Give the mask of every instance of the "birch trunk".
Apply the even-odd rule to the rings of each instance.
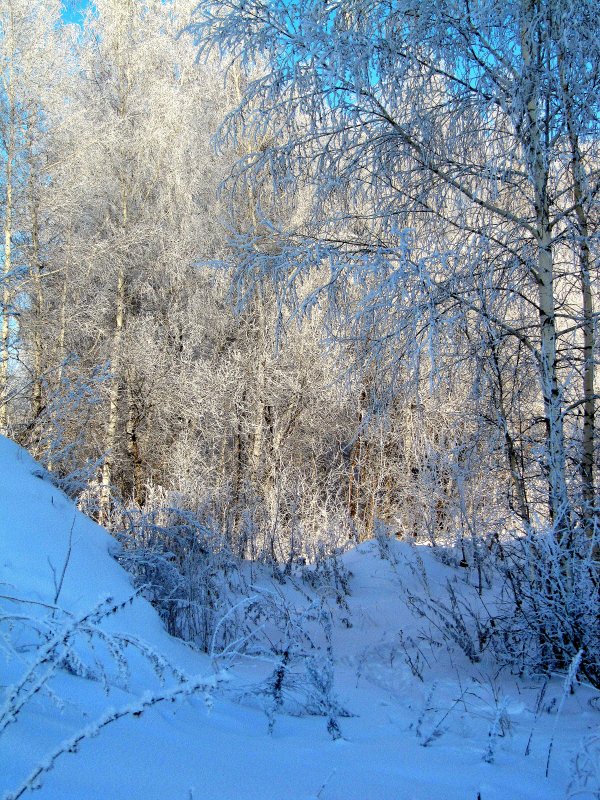
[[[16,143],[16,117],[14,75],[12,61],[14,50],[14,21],[12,7],[8,15],[10,21],[7,32],[9,59],[5,89],[8,103],[8,133],[5,144],[5,199],[4,222],[4,251],[2,305],[2,326],[0,352],[0,433],[8,435],[8,389],[10,346],[10,326],[12,295],[10,287],[12,264],[13,189],[13,172]]]
[[[539,242],[538,264],[540,277],[539,296],[541,335],[540,355],[542,386],[545,413],[547,464],[549,487],[549,504],[550,516],[555,526],[557,535],[561,537],[569,527],[569,502],[565,476],[566,466],[564,439],[562,399],[557,377],[556,326],[554,284],[552,256],[550,241],[550,233],[547,229],[542,231],[542,236]]]
[[[537,252],[538,301],[540,325],[540,348],[539,359],[546,431],[546,461],[549,513],[558,538],[562,539],[570,526],[569,502],[566,481],[566,467],[562,399],[558,380],[555,293],[555,282],[548,194],[548,155],[545,149],[544,124],[549,125],[549,119],[541,119],[541,108],[544,104],[540,83],[544,65],[540,49],[538,33],[541,20],[540,0],[524,0],[521,40],[524,76],[527,127],[524,143],[534,195],[535,218],[535,240]]]
[[[44,296],[42,271],[43,267],[40,257],[39,230],[39,203],[35,190],[33,173],[30,177],[31,248],[31,267],[33,286],[33,322],[34,326],[33,337],[33,365],[32,408],[33,420],[37,419],[43,411],[43,338],[42,331],[45,300]]]
[[[110,519],[111,489],[116,450],[121,389],[120,374],[120,367],[122,339],[125,322],[125,315],[126,297],[124,268],[120,267],[117,279],[116,314],[111,353],[111,371],[112,375],[109,396],[109,411],[106,432],[105,457],[102,470],[100,501],[100,523],[106,525]]]
[[[582,302],[583,372],[583,414],[582,453],[580,467],[582,486],[582,494],[587,514],[590,515],[595,506],[594,469],[595,425],[594,345],[594,316],[592,286],[590,272],[591,258],[588,219],[584,205],[584,193],[585,179],[578,139],[569,120],[569,135],[572,154],[572,165],[573,192],[579,239],[579,272]]]

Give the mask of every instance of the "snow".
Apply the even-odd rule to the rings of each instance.
[[[598,692],[578,684],[573,694],[563,692],[564,675],[545,683],[541,678],[513,676],[485,658],[473,665],[457,647],[427,637],[426,622],[410,613],[403,599],[406,590],[419,591],[419,565],[423,563],[433,597],[450,579],[458,592],[469,592],[461,573],[436,561],[429,550],[390,542],[389,558],[383,558],[377,542],[366,542],[342,558],[350,574],[349,612],[328,601],[333,617],[332,647],[337,702],[353,716],[338,718],[342,739],[331,738],[325,717],[277,714],[271,731],[258,694],[252,691],[270,667],[240,658],[221,675],[208,657],[169,636],[151,606],[134,591],[129,577],[113,558],[115,543],[105,531],[81,514],[26,452],[5,438],[0,443],[0,707],[40,653],[42,639],[35,634],[35,624],[48,624],[56,632],[72,625],[73,615],[83,616],[109,595],[123,609],[100,620],[96,626],[121,645],[126,670],[96,632],[75,642],[89,674],[58,667],[0,735],[0,796],[9,795],[41,764],[48,764],[63,741],[77,751],[58,755],[51,769],[41,772],[40,800],[100,799],[157,800],[428,800],[551,800],[568,796],[574,758],[583,738],[599,728]],[[264,569],[258,589],[273,591],[291,605],[309,604],[317,596],[296,578],[276,587]],[[153,654],[161,654],[171,664],[162,686]],[[124,638],[145,642],[144,647],[123,646]],[[591,786],[577,798],[599,797]],[[178,669],[199,688],[193,694]],[[25,616],[9,625],[6,614]],[[552,746],[548,777],[544,774]],[[165,702],[151,704],[160,695]]]

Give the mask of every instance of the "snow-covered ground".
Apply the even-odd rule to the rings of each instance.
[[[425,566],[431,596],[442,595],[448,578],[460,594],[464,575],[434,560],[429,550],[390,542],[387,559],[376,542],[365,543],[342,558],[350,576],[346,610],[330,598],[333,626],[330,639],[336,707],[350,714],[336,717],[342,737],[330,736],[327,716],[290,716],[276,707],[269,725],[268,698],[253,689],[273,666],[237,659],[223,674],[211,659],[167,635],[152,607],[134,593],[130,579],[113,558],[114,540],[79,512],[24,451],[6,439],[0,439],[0,796],[10,796],[40,764],[49,766],[42,770],[38,798],[126,800],[514,800],[599,797],[597,787],[572,783],[574,759],[584,738],[600,726],[599,693],[584,685],[564,696],[562,679],[519,678],[483,659],[473,665],[457,647],[423,637],[426,623],[409,612],[402,598],[407,587],[418,592],[420,564]],[[310,605],[317,595],[298,578],[282,585],[262,573],[259,584],[288,608]],[[143,709],[139,699],[147,692],[157,695],[178,692],[184,697]],[[60,753],[50,767],[49,756],[81,730],[85,733],[74,752]],[[130,713],[95,730],[108,709],[128,709]],[[312,639],[326,651],[325,627],[316,626]],[[181,671],[203,687],[189,695]],[[102,600],[103,608],[87,616]],[[311,664],[320,664],[316,650]]]

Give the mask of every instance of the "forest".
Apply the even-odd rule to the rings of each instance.
[[[307,569],[343,609],[349,591],[342,556],[369,541],[385,552],[400,542],[457,571],[479,599],[463,603],[450,584],[437,596],[412,597],[412,607],[437,623],[473,664],[489,656],[498,667],[523,674],[568,675],[600,689],[600,567],[597,406],[600,197],[600,5],[592,0],[202,0],[95,0],[78,24],[67,23],[60,0],[0,0],[0,223],[2,227],[2,327],[0,337],[0,433],[26,448],[77,506],[119,540],[118,559],[173,634],[205,651],[240,643],[248,633],[238,604],[253,603],[244,570],[257,568],[280,585]],[[255,619],[279,613],[262,606]]]

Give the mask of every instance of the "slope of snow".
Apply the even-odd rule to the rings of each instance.
[[[332,740],[323,717],[278,715],[271,732],[258,694],[236,703],[231,699],[261,678],[265,668],[252,662],[235,663],[208,703],[204,692],[121,719],[82,742],[77,752],[60,755],[35,794],[41,799],[238,800],[478,800],[550,800],[567,796],[572,761],[583,737],[599,725],[598,693],[581,686],[563,701],[561,679],[548,682],[498,673],[492,663],[471,664],[458,649],[431,641],[422,621],[408,613],[401,594],[407,586],[419,591],[415,575],[424,563],[433,596],[449,578],[460,588],[463,577],[433,560],[429,551],[390,543],[392,558],[383,559],[376,543],[366,543],[343,558],[350,575],[349,613],[330,600],[334,623],[332,641],[337,699],[353,715],[339,719],[342,738]],[[113,559],[114,541],[99,527],[82,515],[20,447],[0,438],[0,679],[0,707],[43,645],[27,618],[56,620],[87,612],[108,595],[122,603],[134,595],[129,577]],[[178,671],[165,669],[166,688],[162,688],[152,653],[159,653],[189,676],[213,676],[209,659],[167,635],[152,607],[139,597],[98,624],[118,641],[143,641],[146,645],[124,647],[129,673],[125,678],[110,649],[94,638],[94,658],[105,665],[104,678],[62,667],[41,690],[34,693],[13,723],[0,733],[0,796],[16,789],[36,765],[61,742],[100,718],[107,708],[133,707],[144,691],[161,692],[182,684]],[[312,592],[297,579],[284,586],[272,585],[265,571],[259,582],[294,605],[310,602]],[[549,775],[545,777],[549,747],[553,739]],[[577,798],[596,798],[592,787]]]

